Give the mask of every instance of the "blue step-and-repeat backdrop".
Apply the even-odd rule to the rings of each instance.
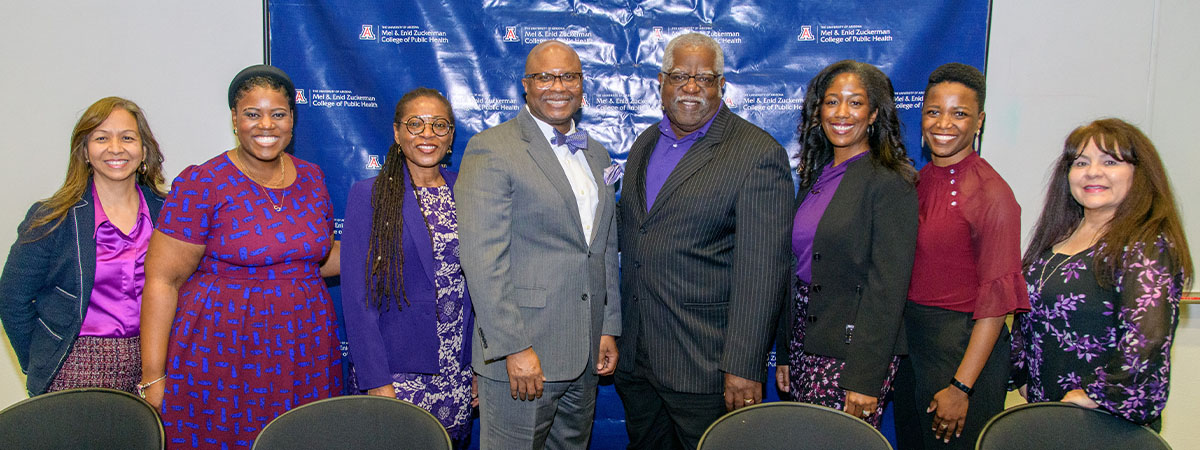
[[[298,90],[295,155],[323,167],[339,225],[350,185],[377,173],[392,141],[392,117],[396,102],[407,91],[420,86],[438,89],[450,99],[458,122],[450,166],[457,166],[466,144],[475,133],[514,117],[524,104],[520,80],[528,50],[543,40],[556,39],[574,46],[583,62],[585,97],[579,124],[622,162],[637,134],[662,118],[657,77],[665,44],[677,34],[694,31],[710,35],[725,48],[726,103],[731,110],[768,131],[793,154],[798,151],[796,127],[807,81],[825,66],[845,58],[878,65],[892,80],[910,154],[920,167],[927,159],[920,153],[919,112],[928,72],[945,62],[961,62],[983,69],[986,57],[989,0],[934,0],[915,2],[852,0],[691,0],[609,1],[412,0],[393,2],[335,0],[267,0],[269,48],[268,62],[289,72]],[[601,388],[592,448],[623,448],[625,443],[621,405],[610,384]]]

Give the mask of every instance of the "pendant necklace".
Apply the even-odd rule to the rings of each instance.
[[[273,200],[269,191],[264,193],[275,212],[281,212],[286,195],[286,185],[280,193],[280,199],[278,204]],[[283,184],[285,176],[285,164],[283,160],[284,155],[281,155],[279,165],[280,169],[279,178],[271,185],[279,185]],[[238,154],[238,150],[235,149],[229,153],[233,156],[234,162],[238,165],[243,165]],[[268,191],[272,189],[254,179],[247,171],[246,174],[248,178]]]

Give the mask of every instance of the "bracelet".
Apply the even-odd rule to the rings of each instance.
[[[167,376],[165,373],[164,375],[148,383],[140,383],[136,384],[137,393],[140,398],[145,399],[145,389],[156,383],[157,383],[165,379]]]
[[[975,390],[971,387],[967,386],[956,378],[952,377],[950,385],[962,391],[969,397],[973,394]]]

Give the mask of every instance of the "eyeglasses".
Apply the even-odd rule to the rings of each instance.
[[[706,88],[713,87],[718,79],[722,77],[722,74],[706,73],[702,73],[693,75],[689,75],[683,72],[660,72],[671,86],[683,86],[687,84],[689,80],[694,80],[699,87]]]
[[[424,132],[427,126],[431,127],[435,135],[441,137],[445,136],[453,130],[454,126],[449,120],[440,117],[436,118],[430,117],[412,116],[405,120],[404,125],[408,132],[414,136],[419,135]]]
[[[564,88],[572,88],[580,86],[583,76],[582,72],[567,72],[559,74],[555,74],[546,72],[539,73],[527,74],[522,78],[532,80],[535,87],[542,90],[551,88],[556,80],[561,81]]]

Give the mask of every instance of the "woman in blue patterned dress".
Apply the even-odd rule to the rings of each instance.
[[[343,308],[356,388],[369,394],[399,398],[429,410],[446,428],[458,448],[465,448],[470,439],[473,397],[470,343],[474,316],[459,262],[456,210],[451,190],[456,175],[440,167],[453,142],[454,117],[449,102],[434,89],[418,88],[404,95],[396,106],[393,126],[394,140],[379,176],[355,183],[349,194],[342,237],[343,253]]]
[[[242,70],[230,85],[228,99],[238,146],[204,163],[186,168],[175,180],[163,207],[148,253],[142,316],[143,381],[137,386],[145,398],[161,410],[169,448],[249,448],[263,426],[288,409],[331,396],[340,391],[340,367],[334,310],[322,277],[337,274],[337,248],[331,238],[333,227],[331,204],[321,169],[286,153],[292,137],[295,91],[287,75],[275,67],[259,65]]]
[[[1076,129],[1068,137],[1051,179],[1044,208],[1023,261],[1032,309],[1016,318],[1014,329],[1014,384],[1030,402],[1066,401],[1090,408],[1099,408],[1136,423],[1158,427],[1160,415],[1168,399],[1171,343],[1178,322],[1180,298],[1193,273],[1187,244],[1167,176],[1153,144],[1139,129],[1119,119],[1101,119]]]

